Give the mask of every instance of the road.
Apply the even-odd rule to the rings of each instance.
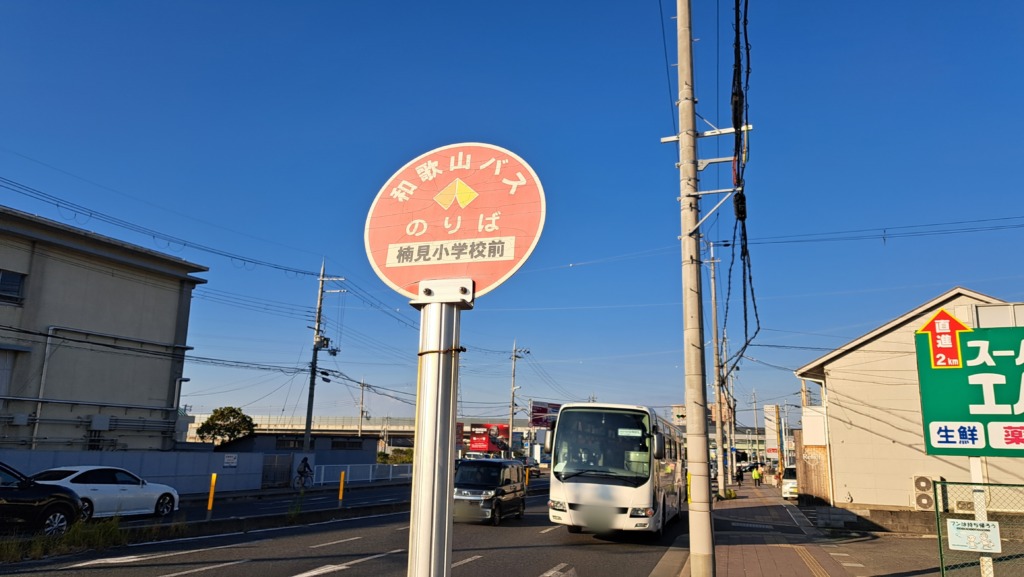
[[[277,490],[267,491],[262,495],[239,498],[223,495],[215,498],[212,510],[207,510],[208,500],[200,497],[184,498],[178,511],[164,520],[156,520],[151,517],[123,519],[121,525],[127,527],[137,527],[160,523],[164,524],[202,521],[208,519],[223,519],[271,515],[287,515],[299,512],[339,508],[337,487],[331,488],[318,488],[302,492],[291,490]],[[355,508],[393,503],[406,503],[410,501],[411,486],[407,483],[391,485],[385,484],[345,489],[340,506],[344,508]]]
[[[300,525],[199,538],[148,543],[50,561],[4,566],[3,574],[43,577],[92,574],[107,577],[173,577],[204,574],[217,577],[309,577],[345,571],[346,576],[399,577],[407,574],[409,539],[409,512],[401,512],[344,519],[309,525]],[[556,577],[560,575],[650,575],[677,536],[683,531],[683,523],[673,523],[658,542],[637,534],[610,538],[586,533],[570,535],[564,527],[552,525],[547,518],[546,495],[530,496],[526,516],[521,520],[508,519],[500,526],[456,523],[452,538],[452,575],[499,575]]]

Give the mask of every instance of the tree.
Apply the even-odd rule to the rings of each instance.
[[[413,449],[396,449],[398,448],[392,450],[391,455],[380,451],[378,454],[377,462],[381,464],[411,464],[413,461]]]
[[[244,414],[240,408],[234,407],[221,407],[214,410],[210,416],[197,430],[198,437],[205,441],[212,441],[216,444],[240,438],[253,433],[256,429],[256,425],[251,417]]]

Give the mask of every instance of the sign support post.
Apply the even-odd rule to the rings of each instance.
[[[982,457],[971,456],[968,459],[972,483],[977,483],[972,489],[972,493],[975,517],[975,521],[984,522],[988,522],[987,505],[987,489],[985,483],[987,483],[982,464]],[[979,558],[979,565],[982,577],[993,577],[994,573],[993,556],[986,554],[982,554]]]
[[[451,572],[451,537],[453,530],[452,513],[454,478],[453,442],[457,401],[460,314],[462,309],[473,308],[473,282],[468,279],[420,281],[421,298],[411,302],[421,312],[416,413],[416,445],[414,453],[408,565],[408,577],[434,577],[449,576]]]

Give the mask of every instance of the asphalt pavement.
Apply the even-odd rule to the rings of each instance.
[[[798,507],[796,503],[782,499],[780,488],[765,484],[757,488],[748,480],[743,486],[729,485],[736,493],[736,498],[715,502],[712,516],[714,527],[715,577],[942,577],[937,539],[934,535],[911,535],[849,531],[815,526],[815,519],[841,516],[845,512],[819,507]],[[689,535],[686,531],[674,543],[650,577],[693,577],[689,557]],[[263,498],[286,495],[288,490],[261,492]],[[225,495],[218,499],[253,499],[254,495]],[[194,506],[200,499],[199,495],[182,498]],[[408,504],[390,504],[389,509],[407,508]],[[314,512],[305,511],[303,516],[307,521]],[[311,492],[325,492],[333,489],[322,488]],[[534,493],[543,488],[532,488]],[[356,513],[358,508],[346,512]],[[334,510],[334,515],[344,511]]]

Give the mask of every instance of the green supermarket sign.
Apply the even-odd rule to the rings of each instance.
[[[914,335],[926,453],[932,455],[989,456],[1012,457],[1024,456],[1024,327],[971,329],[944,310],[940,311]]]

